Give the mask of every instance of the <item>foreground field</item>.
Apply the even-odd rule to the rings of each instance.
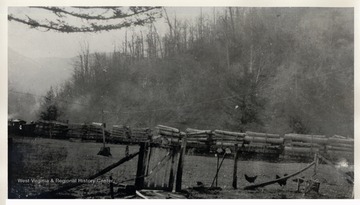
[[[34,138],[36,139],[15,137],[9,148],[9,198],[23,198],[36,195],[43,192],[53,190],[70,182],[74,179],[85,179],[125,156],[125,145],[108,145],[111,149],[112,157],[105,157],[96,155],[102,145],[98,143],[86,142],[72,142],[61,140]],[[297,191],[297,184],[290,179],[285,187],[281,187],[277,184],[272,185],[252,191],[246,191],[241,188],[250,184],[244,179],[244,174],[251,176],[257,175],[257,183],[268,181],[274,179],[276,175],[290,174],[299,170],[307,165],[306,163],[274,163],[259,161],[238,161],[238,190],[233,190],[231,186],[232,182],[233,159],[225,159],[219,174],[218,186],[222,190],[195,190],[191,188],[197,186],[197,182],[201,182],[206,187],[210,187],[216,172],[216,157],[186,156],[183,179],[183,189],[187,191],[189,198],[236,198],[240,199],[253,198],[351,198],[352,186],[333,168],[327,165],[320,164],[316,178],[321,182],[320,189],[320,194],[312,192],[305,196]],[[56,198],[110,198],[108,180],[111,175],[117,182],[133,184],[136,173],[137,157],[131,160],[93,181],[59,194]],[[314,173],[312,168],[299,175],[308,178]],[[128,148],[130,153],[138,151],[139,147],[135,145]]]

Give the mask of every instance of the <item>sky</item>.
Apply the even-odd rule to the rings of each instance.
[[[114,46],[122,44],[125,34],[125,29],[117,30],[108,32],[106,31],[98,33],[61,33],[53,31],[40,31],[36,29],[29,28],[29,26],[14,21],[10,21],[8,24],[8,48],[13,50],[24,56],[32,58],[51,57],[61,57],[70,58],[76,56],[80,50],[80,45],[85,42],[89,43],[91,52],[110,52],[114,50]],[[175,17],[178,19],[193,21],[201,12],[205,15],[213,12],[213,8],[187,7],[171,7],[166,9],[170,19]],[[39,9],[32,9],[21,7],[9,7],[9,13],[20,15],[25,15],[49,18],[49,12],[39,13]],[[160,34],[165,32],[168,28],[164,18],[156,20],[155,26]],[[137,29],[143,30],[146,29],[137,27],[134,31],[138,31]],[[134,28],[130,28],[128,32],[134,30]]]

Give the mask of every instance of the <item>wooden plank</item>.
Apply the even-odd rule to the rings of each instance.
[[[185,134],[185,137],[183,137],[181,146],[179,154],[180,154],[179,157],[177,173],[176,178],[176,184],[175,191],[180,192],[182,188],[182,179],[183,169],[185,158],[184,160],[186,152],[187,137]]]
[[[166,190],[168,186],[169,171],[169,168],[171,164],[171,162],[169,161],[167,161],[165,166],[164,166],[165,168],[163,181],[163,185],[162,185]]]
[[[315,161],[314,161],[304,168],[294,173],[287,176],[283,177],[277,179],[262,183],[248,186],[244,187],[244,190],[252,190],[259,187],[262,187],[279,182],[279,181],[286,180],[290,178],[299,174],[308,169],[315,164]]]
[[[138,160],[136,177],[135,182],[135,186],[137,190],[142,189],[144,186],[145,171],[146,163],[146,155],[147,147],[145,142],[141,142],[143,143],[140,143],[139,155]]]
[[[140,197],[144,199],[185,199],[187,198],[183,195],[179,193],[173,193],[161,190],[140,190],[135,193]]]
[[[137,190],[136,191],[136,195],[137,195],[142,198],[145,199],[150,199],[144,195]]]
[[[152,146],[151,148],[149,145],[147,154],[146,159],[146,167],[145,172],[147,176],[149,172],[149,170],[150,162],[152,150]]]
[[[153,179],[152,179],[154,183],[154,187],[157,188],[158,188],[159,183],[157,182],[159,182],[158,179],[159,170],[157,170],[154,174],[154,175]]]
[[[174,148],[172,149],[171,150],[171,162],[170,166],[169,179],[168,187],[169,191],[172,191],[174,187],[174,165],[175,161],[176,149]]]
[[[122,164],[130,160],[139,154],[139,152],[138,152],[131,154],[128,156],[121,159],[117,162],[110,165],[97,173],[86,178],[85,179],[91,180],[96,178],[108,172]],[[42,193],[36,196],[30,197],[28,198],[46,198],[55,194],[59,192],[65,191],[76,187],[81,185],[85,183],[86,182],[77,182],[79,183],[75,183],[67,185],[55,190],[47,192]]]

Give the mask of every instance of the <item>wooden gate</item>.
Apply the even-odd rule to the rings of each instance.
[[[181,189],[182,174],[183,164],[186,146],[186,141],[184,137],[182,144],[175,144],[165,145],[153,143],[148,142],[140,143],[140,152],[138,160],[137,172],[136,179],[135,183],[136,189],[154,189],[172,191],[180,191]]]

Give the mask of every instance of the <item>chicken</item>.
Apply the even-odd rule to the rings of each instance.
[[[258,176],[249,177],[249,176],[245,174],[246,175],[244,175],[246,180],[250,183],[254,183],[257,177]]]
[[[197,181],[197,186],[200,187],[204,187],[204,185],[201,181]]]
[[[221,148],[219,148],[215,151],[219,154],[223,154],[224,152],[225,151]]]
[[[351,171],[349,172],[344,173],[347,175],[346,179],[349,184],[354,184],[354,172]]]
[[[287,182],[287,179],[283,179],[279,181],[278,180],[278,184],[281,186],[285,186]],[[278,175],[276,175],[276,179],[283,178]],[[284,174],[284,177],[288,176],[286,175],[288,174]]]
[[[349,172],[344,173],[349,176],[353,179],[354,179],[354,172],[352,171],[347,171]]]

